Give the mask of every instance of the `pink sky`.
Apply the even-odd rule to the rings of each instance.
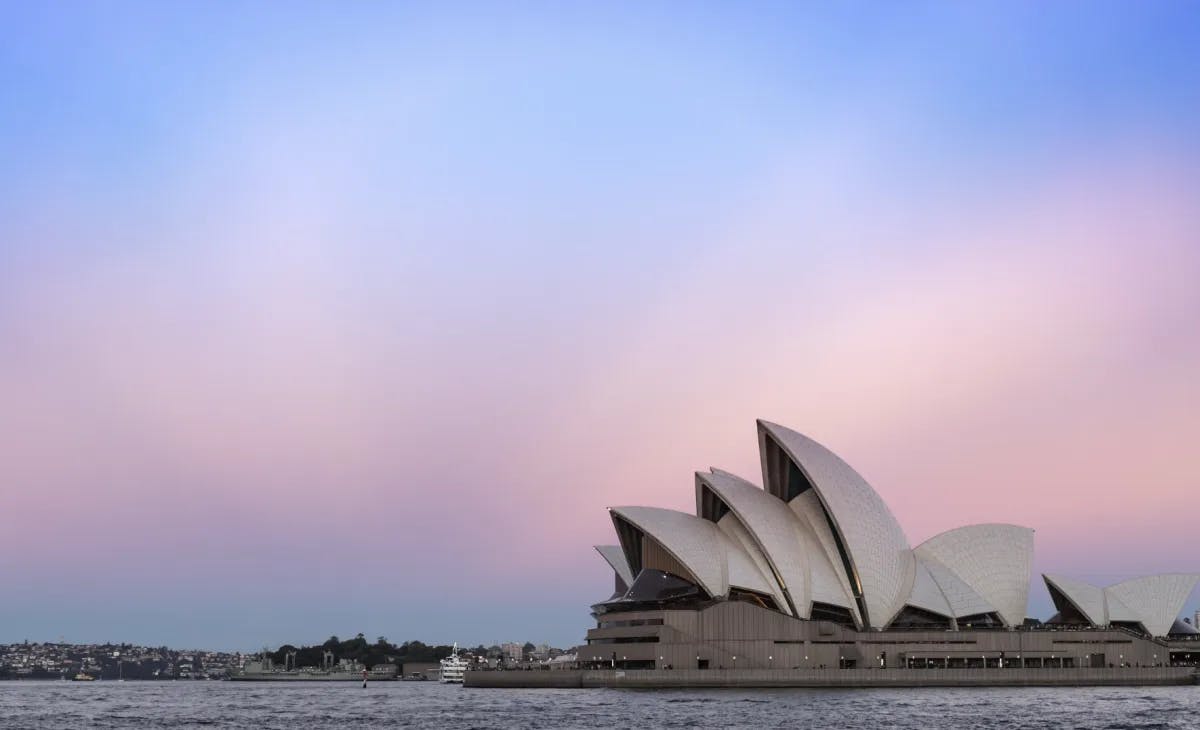
[[[795,180],[773,182],[756,205],[715,235],[718,243],[661,280],[634,311],[579,312],[583,326],[526,320],[519,295],[476,310],[383,322],[367,317],[363,292],[342,292],[325,250],[265,252],[285,274],[260,287],[245,251],[217,251],[197,269],[177,260],[40,261],[7,297],[9,356],[0,365],[6,498],[2,529],[13,543],[39,546],[8,566],[40,588],[65,575],[88,581],[102,595],[149,579],[183,587],[195,580],[220,594],[256,596],[278,580],[312,582],[363,599],[375,569],[397,584],[379,592],[402,595],[411,583],[453,593],[461,579],[518,605],[529,577],[549,574],[582,615],[608,582],[589,545],[613,540],[604,506],[633,503],[692,508],[691,471],[717,465],[759,480],[754,418],[782,421],[823,441],[860,470],[891,505],[914,544],[944,529],[979,521],[1011,521],[1037,529],[1037,569],[1105,581],[1156,571],[1195,570],[1193,436],[1200,432],[1197,223],[1193,182],[1178,179],[1167,160],[1133,159],[1107,170],[1082,165],[1039,187],[957,205],[948,220],[887,209],[871,221],[816,217],[785,204]],[[795,221],[854,239],[890,234],[890,251],[848,248],[807,260],[789,251]],[[1049,604],[1035,589],[1034,614]]]
[[[606,505],[641,504],[693,509],[692,471],[717,466],[760,481],[754,419],[763,417],[813,436],[854,465],[891,505],[912,543],[965,523],[1003,520],[1036,528],[1036,568],[1104,583],[1143,573],[1198,570],[1196,441],[1200,433],[1200,185],[1191,66],[1168,65],[1170,28],[1149,51],[1119,12],[1028,19],[1025,11],[974,11],[880,27],[868,53],[846,53],[851,19],[643,18],[615,36],[580,18],[516,17],[499,37],[485,18],[418,14],[402,23],[284,24],[266,9],[215,35],[202,58],[176,36],[194,25],[183,10],[145,26],[100,18],[64,38],[65,18],[30,18],[0,63],[23,110],[0,125],[12,174],[0,173],[0,507],[0,583],[7,585],[0,640],[58,637],[253,647],[357,632],[434,641],[579,641],[611,578],[590,545],[614,542]],[[1045,590],[1034,588],[1030,613],[1050,614]]]

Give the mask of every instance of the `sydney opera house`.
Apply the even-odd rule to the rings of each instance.
[[[596,623],[577,652],[581,667],[600,670],[835,669],[1107,668],[1189,666],[1200,662],[1200,634],[1179,617],[1200,575],[1155,575],[1099,587],[1060,574],[1042,576],[1058,613],[1045,622],[1026,618],[1035,538],[1033,529],[1009,524],[983,524],[954,528],[913,547],[883,500],[857,472],[827,448],[788,428],[759,420],[757,424],[763,487],[720,469],[695,473],[696,514],[643,506],[610,508],[618,544],[596,547],[615,573],[615,593],[592,608]]]

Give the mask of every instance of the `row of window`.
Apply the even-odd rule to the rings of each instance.
[[[916,645],[923,644],[944,645],[957,644],[974,645],[978,642],[974,640],[871,640],[863,644],[873,645]],[[842,640],[814,640],[810,643],[817,644],[822,644],[845,645],[852,643]],[[775,644],[784,643],[805,643],[801,641],[776,641]]]
[[[653,618],[649,619],[611,620],[604,620],[600,622],[599,627],[603,628],[627,627],[646,626],[658,626],[664,624],[664,620],[660,618]]]

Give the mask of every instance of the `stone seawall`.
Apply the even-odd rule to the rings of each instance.
[[[1002,669],[824,669],[626,670],[498,671],[467,671],[464,684],[468,687],[513,688],[758,688],[782,687],[849,688],[913,687],[1120,686],[1183,685],[1197,683],[1197,676],[1193,668],[1164,667],[1156,668]]]

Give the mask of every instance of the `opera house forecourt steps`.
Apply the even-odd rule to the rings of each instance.
[[[1034,530],[1012,524],[979,524],[950,529],[913,547],[881,496],[857,472],[830,450],[796,431],[760,419],[757,424],[763,486],[716,468],[694,474],[696,514],[645,506],[610,507],[617,543],[595,548],[613,570],[613,594],[591,607],[596,623],[577,650],[574,667],[541,671],[467,671],[464,684],[476,687],[860,687],[1154,685],[1195,683],[1200,665],[1200,631],[1178,619],[1200,575],[1171,574],[1142,577],[1102,588],[1058,574],[1042,576],[1057,613],[1044,623],[1026,616],[1033,564]]]

